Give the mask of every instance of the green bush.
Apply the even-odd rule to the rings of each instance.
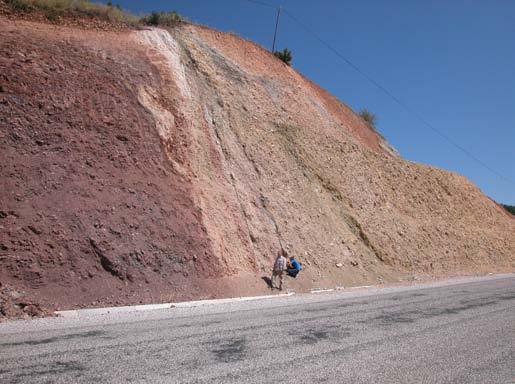
[[[364,121],[367,125],[375,131],[376,131],[376,122],[377,120],[376,115],[366,109],[362,109],[358,114]]]
[[[505,209],[512,214],[515,215],[515,206],[508,205],[504,204],[501,204],[504,208]]]
[[[182,22],[183,20],[181,16],[175,11],[169,12],[155,12],[155,11],[150,14],[141,18],[140,22],[147,25],[156,26],[164,26],[173,27]]]
[[[114,4],[110,1],[109,1],[105,4],[109,7],[114,7],[120,10],[122,10],[121,6],[118,4]]]
[[[281,51],[275,51],[273,54],[278,58],[288,65],[291,65],[292,59],[292,52],[288,49],[286,48]]]

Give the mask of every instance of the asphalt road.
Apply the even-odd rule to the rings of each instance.
[[[407,287],[382,289],[363,289],[350,292],[333,292],[196,308],[179,308],[126,314],[0,323],[0,383],[341,383],[496,383],[515,383],[515,275],[500,276]]]

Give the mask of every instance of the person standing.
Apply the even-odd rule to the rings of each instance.
[[[277,278],[279,281],[279,285],[277,288],[282,291],[283,278],[283,274],[287,267],[287,253],[284,249],[280,249],[278,253],[277,257],[274,263],[271,280],[271,284],[272,290],[274,287],[274,282]]]

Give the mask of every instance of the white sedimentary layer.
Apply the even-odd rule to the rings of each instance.
[[[143,43],[159,52],[166,60],[165,64],[169,66],[170,73],[174,74],[176,84],[182,97],[186,99],[191,99],[191,91],[185,73],[184,67],[181,62],[180,47],[176,41],[168,31],[161,29],[150,29],[137,32],[137,38]]]

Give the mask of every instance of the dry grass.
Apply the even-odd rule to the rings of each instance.
[[[376,130],[376,125],[377,119],[376,115],[369,111],[365,109],[362,109],[358,114],[364,121],[365,123],[373,129]]]
[[[112,22],[134,25],[144,23],[145,18],[140,18],[125,11],[117,6],[95,3],[88,0],[5,0],[15,10],[22,12],[43,12],[49,20],[54,20],[63,16],[70,16],[95,18]]]

